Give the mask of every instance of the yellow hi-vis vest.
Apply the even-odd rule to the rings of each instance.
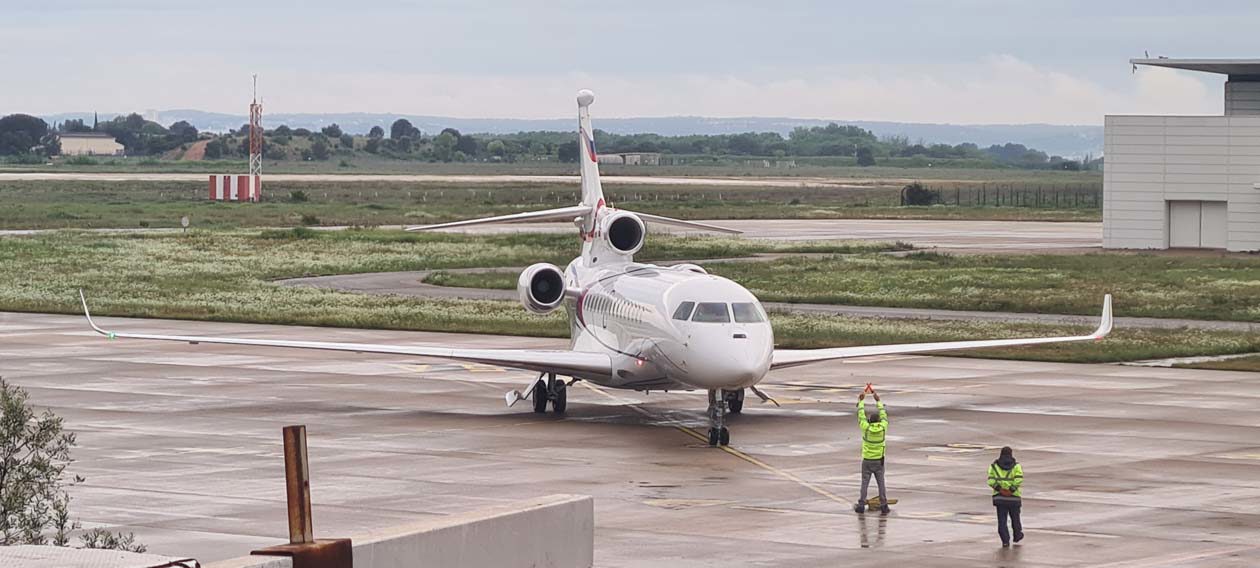
[[[862,459],[867,460],[881,460],[885,455],[886,436],[888,423],[886,410],[882,401],[876,401],[879,412],[879,422],[869,422],[865,409],[865,398],[858,402],[858,414],[859,424],[862,435]]]
[[[998,466],[996,462],[991,464],[988,473],[988,484],[993,490],[993,495],[999,495],[999,489],[1009,489],[1014,497],[1022,497],[1021,492],[1021,488],[1023,479],[1022,466],[1017,462],[1011,470],[1004,470]]]

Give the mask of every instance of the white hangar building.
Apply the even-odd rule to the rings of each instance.
[[[1111,115],[1105,117],[1103,248],[1134,249],[1205,248],[1239,251],[1260,251],[1260,59],[1158,59],[1133,59],[1130,63],[1226,75],[1223,116],[1157,116]]]

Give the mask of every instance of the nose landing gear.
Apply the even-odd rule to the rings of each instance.
[[[723,391],[723,395],[726,401],[729,412],[734,415],[741,414],[745,396],[745,389],[742,389]]]
[[[724,420],[728,403],[727,393],[718,389],[708,390],[708,398],[709,402],[708,413],[710,424],[710,428],[708,432],[708,444],[713,447],[729,445],[730,435],[724,424]]]

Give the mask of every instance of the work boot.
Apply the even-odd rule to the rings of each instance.
[[[1021,532],[1015,534],[1013,539],[1015,543],[1018,543],[1023,540],[1024,536],[1025,535]]]
[[[866,511],[866,504],[863,502],[858,502],[854,507],[855,513],[862,514]]]
[[[1003,541],[1005,542],[1002,542],[1002,547],[1005,548],[1009,548],[1011,543]]]
[[[884,503],[881,507],[880,512],[881,510],[881,515],[887,515],[890,513],[890,509],[888,505]]]

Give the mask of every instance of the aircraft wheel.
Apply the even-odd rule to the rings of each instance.
[[[555,398],[552,403],[553,412],[557,414],[563,414],[567,407],[567,387],[564,382],[557,381],[556,386]]]
[[[708,442],[711,447],[717,447],[720,442],[720,432],[718,428],[710,428],[708,434]]]
[[[719,428],[719,441],[720,445],[725,446],[729,445],[730,437],[728,429],[725,427]]]
[[[541,381],[537,381],[533,386],[531,395],[535,413],[545,413],[547,408],[548,396],[547,389],[545,383]]]
[[[741,414],[745,396],[745,389],[737,389],[739,390],[727,393],[728,414]]]

